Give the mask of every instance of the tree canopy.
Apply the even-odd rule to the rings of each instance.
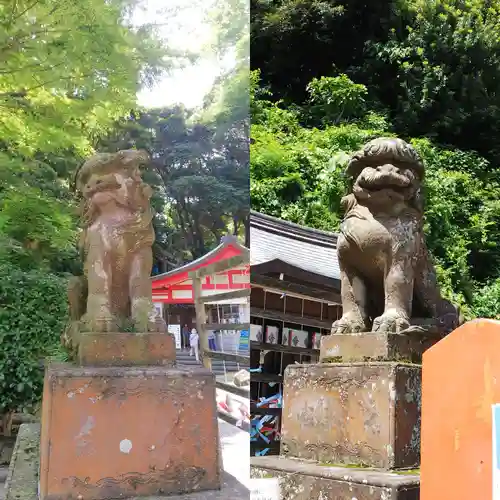
[[[78,153],[88,153],[92,146],[92,140],[108,128],[112,123],[135,105],[135,96],[140,84],[150,82],[168,63],[165,53],[150,26],[133,27],[126,24],[126,16],[137,3],[130,0],[81,0],[77,2],[66,0],[14,0],[1,3],[0,8],[0,100],[0,136],[7,149],[29,157],[36,152],[51,153],[55,150],[74,148]]]
[[[151,179],[158,189],[155,201],[157,210],[158,258],[163,258],[168,247],[173,247],[168,260],[177,265],[200,255],[217,244],[223,233],[229,231],[244,235],[245,211],[242,207],[248,203],[248,109],[248,11],[243,0],[233,0],[227,4],[200,2],[199,7],[212,27],[213,36],[203,53],[194,54],[165,45],[154,25],[133,25],[131,13],[143,4],[136,0],[81,0],[77,2],[45,0],[27,2],[13,1],[0,5],[0,43],[5,49],[0,57],[0,221],[1,258],[22,266],[76,272],[79,261],[75,244],[78,230],[72,188],[74,171],[93,150],[115,151],[117,147],[146,147],[155,158]],[[182,106],[150,111],[139,108],[136,95],[141,86],[152,84],[166,71],[185,63],[195,57],[212,58],[220,67],[219,76],[200,110],[183,110]],[[180,5],[171,5],[163,14],[172,24],[182,9]]]

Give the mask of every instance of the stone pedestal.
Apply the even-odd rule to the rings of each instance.
[[[346,468],[337,466],[329,466],[280,457],[251,457],[251,475],[255,478],[268,478],[272,477],[280,479],[281,500],[419,500],[419,474],[388,472],[365,469]]]
[[[82,367],[52,364],[46,370],[43,399],[40,456],[40,500],[64,500],[68,499],[93,500],[176,494],[218,489],[221,485],[214,375],[203,368],[179,369],[168,367]]]
[[[350,363],[307,365],[290,365],[285,372],[284,395],[284,404],[282,420],[282,455],[337,464],[365,466],[389,469],[419,467],[420,435],[421,370],[419,366],[388,362],[369,363]]]
[[[81,333],[79,339],[78,357],[79,363],[84,366],[147,366],[152,365],[175,366],[175,341],[173,335],[161,333],[88,333]]]
[[[322,363],[314,365],[289,365],[285,372],[283,394],[281,457],[257,457],[252,459],[252,473],[254,477],[269,475],[280,478],[282,485],[282,500],[389,500],[417,500],[419,496],[419,477],[416,471],[420,463],[421,381],[421,366],[413,363],[421,360],[423,352],[439,339],[436,335],[413,332],[411,337],[401,334],[377,334],[369,333],[323,336],[320,353]]]
[[[5,500],[40,500],[39,493],[40,433],[40,423],[21,424],[5,486]],[[168,496],[168,500],[248,500],[249,492],[247,488],[231,475],[223,473],[221,489]],[[160,500],[165,498],[164,493],[147,497],[140,497],[144,500]],[[87,496],[81,495],[81,498],[93,498],[91,495]],[[76,499],[80,497],[65,497]]]
[[[336,334],[323,336],[321,340],[320,357],[321,362],[380,361],[387,360],[421,364],[423,353],[439,341],[442,337],[441,333],[433,331],[427,331],[416,328],[407,334],[385,333]]]

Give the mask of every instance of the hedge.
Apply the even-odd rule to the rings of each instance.
[[[43,373],[40,367],[40,360],[48,356],[63,352],[60,343],[60,336],[67,322],[66,280],[61,277],[37,270],[26,271],[0,264],[0,413],[28,410],[40,401],[43,387]]]

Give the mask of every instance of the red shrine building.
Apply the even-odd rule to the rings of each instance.
[[[224,237],[217,247],[200,258],[171,271],[151,277],[153,302],[158,311],[164,318],[179,344],[180,332],[185,324],[190,329],[196,325],[192,280],[188,277],[190,272],[222,260],[241,255],[245,249],[235,237]],[[249,265],[243,265],[205,278],[202,284],[202,294],[207,296],[223,292],[245,288],[250,288],[250,282]],[[242,323],[249,322],[249,298],[227,300],[222,303],[213,303],[211,308],[207,308],[209,323]]]

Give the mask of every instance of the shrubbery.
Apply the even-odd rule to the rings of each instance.
[[[66,279],[37,270],[25,271],[2,264],[0,270],[0,413],[28,408],[40,401],[43,384],[43,373],[40,367],[40,361],[47,356],[58,354],[64,354],[60,345],[60,337],[67,320]]]

